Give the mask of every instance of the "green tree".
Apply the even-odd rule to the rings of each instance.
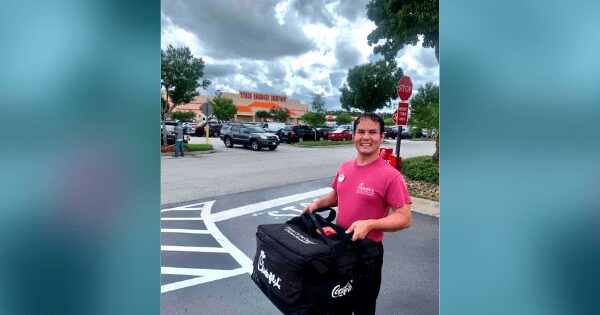
[[[353,110],[349,112],[348,112],[344,110],[330,110],[326,113],[330,115],[336,116],[342,113],[342,112],[346,112],[351,116],[357,116],[363,113],[358,111]]]
[[[354,108],[367,112],[373,112],[386,106],[391,106],[391,100],[398,98],[397,93],[397,84],[403,73],[402,69],[397,67],[394,61],[389,62],[382,60],[375,63],[369,63],[351,68],[348,73],[345,85],[340,89],[341,93],[340,101],[343,109],[349,111]]]
[[[171,113],[171,118],[175,120],[187,121],[191,120],[196,117],[196,113],[192,111],[175,111]]]
[[[311,104],[311,110],[312,112],[325,115],[326,113],[325,106],[325,102],[323,98],[322,94],[313,94],[313,98]]]
[[[336,116],[336,119],[335,119],[338,125],[348,124],[352,122],[352,117],[346,112],[342,112]]]
[[[167,113],[168,109],[168,105],[166,100],[161,96],[161,120],[165,120],[165,114]],[[164,129],[164,126],[163,127]]]
[[[407,45],[415,45],[418,41],[418,35],[423,35],[423,47],[433,47],[435,52],[436,57],[439,63],[439,0],[371,0],[367,5],[367,17],[375,23],[376,27],[367,37],[369,45],[376,45],[374,48],[374,53],[381,54],[388,60],[393,60],[400,49]],[[383,39],[384,43],[378,44]]]
[[[231,99],[219,97],[212,98],[209,102],[213,107],[213,116],[220,120],[225,121],[231,120],[235,116],[237,112],[237,108]]]
[[[435,138],[436,142],[436,150],[433,156],[433,160],[439,163],[439,86],[432,83],[433,82],[429,82],[419,88],[417,94],[412,97],[410,101],[411,113],[409,120],[410,125],[419,129],[427,128]]]
[[[280,122],[287,122],[290,116],[289,111],[287,108],[281,109],[277,109],[273,108],[268,112],[271,114],[275,121]]]
[[[304,122],[311,128],[316,128],[323,125],[324,124],[326,120],[325,118],[325,114],[318,113],[312,112],[307,112],[301,117]],[[316,131],[314,139],[316,142],[317,138]]]
[[[385,126],[391,126],[396,125],[396,124],[391,117],[387,117],[389,118],[385,118],[384,121]]]
[[[271,114],[267,111],[263,110],[260,110],[255,113],[255,115],[256,117],[262,119],[262,121],[264,121],[269,118],[272,118]]]
[[[194,57],[188,47],[183,47],[175,48],[170,44],[166,50],[161,50],[161,87],[165,89],[166,95],[166,104],[168,105],[169,101],[174,105],[163,107],[161,104],[161,116],[165,117],[173,111],[173,109],[179,105],[191,102],[194,97],[198,95],[198,87],[206,88],[210,84],[210,80],[203,80],[200,84],[199,80],[203,75],[204,63],[202,59]],[[164,133],[163,138],[166,144],[166,133]],[[164,125],[163,130],[167,131]]]
[[[313,98],[311,104],[311,111],[307,112],[302,116],[302,120],[307,123],[308,126],[312,128],[316,128],[324,124],[326,120],[325,102],[324,102],[322,94],[313,94]],[[315,132],[315,140],[318,138]]]

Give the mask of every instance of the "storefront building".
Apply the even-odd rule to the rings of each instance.
[[[308,105],[301,104],[299,100],[291,99],[284,95],[246,91],[241,91],[237,93],[222,92],[220,97],[231,99],[237,108],[237,113],[234,117],[233,121],[244,122],[253,122],[262,121],[263,119],[256,117],[256,112],[261,111],[268,111],[271,109],[287,109],[290,117],[287,122],[294,124],[302,123],[301,116],[308,112]],[[194,111],[197,115],[196,120],[203,120],[204,116],[200,110],[200,105],[206,103],[217,96],[200,95],[195,97],[193,101],[187,104],[176,107],[174,111]]]

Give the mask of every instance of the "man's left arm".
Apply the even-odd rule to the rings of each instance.
[[[353,241],[359,239],[364,239],[371,230],[377,230],[386,232],[397,231],[410,227],[412,220],[410,204],[405,204],[387,216],[383,218],[377,219],[360,220],[355,222],[347,229],[346,233],[354,232],[352,239]]]

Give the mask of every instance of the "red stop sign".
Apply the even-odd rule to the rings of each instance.
[[[404,76],[399,80],[398,85],[398,95],[402,101],[407,101],[410,97],[412,94],[412,82],[409,76]]]

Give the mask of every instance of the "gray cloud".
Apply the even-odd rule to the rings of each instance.
[[[228,76],[233,75],[239,72],[238,66],[231,64],[206,64],[204,70],[204,78],[211,80],[215,78],[219,78]]]
[[[435,56],[435,53],[433,48],[430,48],[426,49],[420,49],[414,58],[418,62],[422,65],[427,68],[437,68],[439,65],[437,60]]]
[[[355,20],[359,17],[363,17],[366,18],[366,4],[370,1],[366,0],[352,0],[348,1],[340,0],[339,4],[336,11],[338,14],[350,20]]]
[[[351,46],[347,41],[341,40],[336,43],[335,54],[337,61],[337,66],[343,69],[346,69],[361,63],[361,59],[362,55],[354,46]]]
[[[307,73],[304,69],[300,69],[296,71],[295,70],[294,75],[296,75],[300,77],[305,79],[309,77],[310,76],[308,72]]]
[[[292,0],[284,18],[285,23],[279,24],[274,8],[279,0],[254,1],[241,0],[210,1],[206,0],[170,0],[162,3],[161,24],[163,28],[177,27],[195,35],[195,39],[170,31],[164,32],[163,44],[188,45],[206,61],[203,79],[210,79],[212,83],[207,90],[199,89],[200,94],[213,95],[217,87],[228,91],[251,90],[269,93],[284,94],[286,89],[294,89],[287,97],[300,100],[303,104],[310,104],[313,95],[317,90],[324,91],[327,110],[340,109],[339,90],[351,67],[367,62],[353,41],[338,37],[333,48],[316,46],[312,39],[305,36],[302,28],[305,23],[319,23],[334,30],[338,28],[335,17],[342,16],[351,21],[358,21],[354,25],[358,27],[365,21],[367,0],[307,0]],[[404,48],[403,53],[410,53],[418,64],[416,69],[409,69],[415,88],[429,81],[439,82],[439,66],[431,49],[407,52]],[[319,61],[293,58],[310,51],[325,55],[333,49],[335,61],[332,66]],[[377,62],[382,57],[370,53],[368,62]],[[324,7],[332,2],[334,6],[333,17]],[[241,74],[245,79],[235,78]],[[340,33],[350,36],[348,31]],[[293,67],[294,71],[290,72],[288,67]]]
[[[370,54],[367,59],[371,63],[375,63],[379,61],[384,59],[384,57],[382,55],[378,54]]]
[[[341,104],[339,100],[339,94],[338,96],[334,96],[324,97],[325,102],[327,111],[328,110],[334,110],[339,109],[341,108]]]
[[[337,89],[341,87],[343,80],[346,78],[347,74],[346,72],[332,72],[334,73],[330,73],[329,78],[332,86]]]
[[[279,57],[299,55],[313,49],[313,42],[305,36],[301,29],[301,22],[291,18],[283,25],[279,25],[275,16],[274,8],[277,2],[273,0],[263,1],[241,0],[209,1],[178,1],[163,1],[161,7],[163,14],[171,20],[174,25],[179,26],[194,34],[201,42],[202,47],[211,57],[220,59],[233,58],[244,58],[264,60],[274,59]]]
[[[333,19],[327,11],[325,10],[324,1],[320,0],[298,0],[294,2],[292,7],[294,11],[290,10],[289,14],[293,12],[305,20],[312,23],[320,23],[325,25],[329,27],[333,27]]]
[[[286,72],[284,65],[279,62],[270,62],[267,67],[268,71],[269,78],[272,80],[282,80],[285,78]]]

